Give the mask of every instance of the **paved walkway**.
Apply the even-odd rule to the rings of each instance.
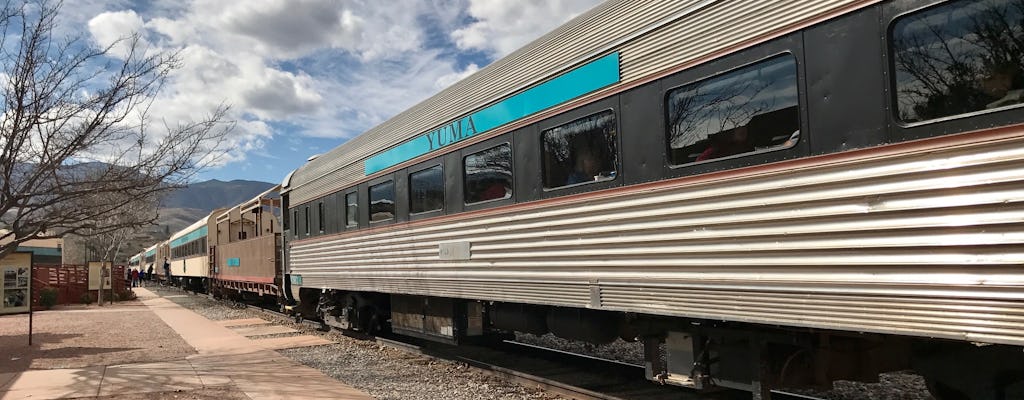
[[[0,374],[0,400],[17,399],[50,399],[137,394],[144,399],[146,393],[199,390],[205,388],[234,387],[253,400],[274,399],[373,399],[369,395],[347,386],[311,368],[304,366],[217,323],[207,319],[143,288],[135,288],[136,293],[143,302],[199,353],[182,360],[154,363],[101,366],[72,369],[38,370]]]

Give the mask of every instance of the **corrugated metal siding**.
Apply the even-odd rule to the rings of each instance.
[[[613,50],[620,50],[622,84],[639,80],[651,73],[682,64],[774,31],[780,27],[804,21],[852,4],[873,2],[864,0],[816,0],[812,1],[780,0],[683,1],[675,0],[614,0],[602,4],[537,40],[406,111],[306,164],[294,173],[290,187],[291,204],[299,204],[338,190],[363,177],[363,161],[368,157],[458,117],[552,77],[594,56]],[[650,30],[664,21],[679,19],[670,25]],[[618,42],[649,30],[650,32],[623,43]]]
[[[273,283],[276,276],[277,261],[279,248],[277,246],[278,235],[269,234],[260,237],[224,244],[217,245],[216,253],[218,273],[214,275],[216,279]],[[238,266],[228,266],[226,261],[230,258],[236,258],[240,261]]]
[[[351,237],[291,244],[291,272],[303,276],[304,286],[523,302],[786,325],[925,336],[1024,345],[1024,133],[1021,129],[1016,137],[999,141],[882,156],[875,150],[853,152],[864,157],[780,172],[765,172],[656,189],[622,190],[581,202],[572,198],[490,212],[453,222],[392,228]],[[439,259],[438,244],[453,241],[471,242],[471,259],[462,261]]]
[[[207,256],[203,255],[177,259],[169,260],[171,268],[171,275],[175,277],[192,277],[207,278],[209,275],[209,260]],[[154,269],[160,269],[162,275],[162,260],[158,266],[154,266]]]

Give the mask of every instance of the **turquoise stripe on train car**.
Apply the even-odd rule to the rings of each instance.
[[[147,257],[150,256],[155,255],[156,251],[156,249],[155,249],[144,252],[146,253],[143,255]]]
[[[208,226],[203,226],[187,234],[172,241],[170,245],[171,248],[177,247],[197,239],[207,236],[208,232]]]
[[[454,120],[440,127],[402,143],[397,146],[368,158],[364,163],[364,172],[368,175],[431,152],[544,110],[613,84],[620,81],[619,54],[615,52],[583,65],[553,79],[517,94],[462,118]]]

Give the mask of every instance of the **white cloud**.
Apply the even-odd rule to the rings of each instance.
[[[477,20],[467,27],[453,31],[450,35],[459,48],[481,50],[500,57],[508,54],[581,13],[601,2],[601,0],[526,0],[516,1],[494,0],[469,0],[468,14]]]
[[[227,31],[253,39],[263,53],[295,57],[325,47],[348,49],[356,47],[362,33],[363,20],[348,9],[343,8],[341,3],[331,0],[260,0],[256,1],[234,2],[214,17],[218,26],[223,26]]]
[[[141,34],[144,25],[143,20],[134,10],[113,12],[104,12],[89,20],[88,27],[93,38],[100,47],[112,46],[109,51],[112,56],[123,58],[127,56],[132,47],[131,35]],[[141,50],[149,46],[143,38],[139,43]]]
[[[461,59],[458,50],[481,50],[492,57],[509,52],[593,5],[598,0],[566,0],[513,2],[473,0],[397,0],[388,2],[319,0],[259,0],[225,2],[221,0],[151,0],[142,6],[128,0],[83,0],[86,8],[73,10],[67,21],[88,21],[88,32],[96,43],[107,43],[140,31],[150,51],[178,52],[182,67],[174,71],[151,109],[160,121],[199,120],[221,104],[229,104],[237,127],[225,144],[229,151],[218,163],[243,163],[248,153],[273,157],[267,143],[277,135],[349,139],[471,74],[488,61],[475,52],[475,59]],[[270,125],[287,126],[288,132],[275,132]],[[299,145],[298,152],[311,151]],[[475,20],[466,25],[467,16]]]
[[[471,63],[463,70],[440,76],[434,81],[434,88],[438,91],[442,90],[478,71],[480,68],[477,64]]]

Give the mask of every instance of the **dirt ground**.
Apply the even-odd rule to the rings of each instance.
[[[106,400],[249,400],[248,396],[234,388],[209,388],[200,390],[188,391],[158,392],[154,393],[131,394],[112,396],[76,398],[71,400],[87,399]]]
[[[138,300],[100,306],[94,305],[56,306],[54,310],[35,312],[33,318],[33,345],[28,345],[29,314],[0,316],[0,373],[24,371],[30,369],[54,369],[178,360],[195,353],[194,349],[178,336],[171,328]]]

